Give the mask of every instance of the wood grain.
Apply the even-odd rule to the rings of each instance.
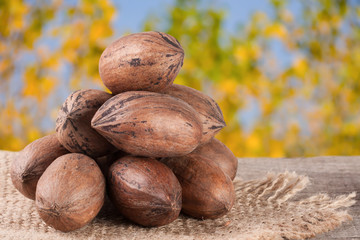
[[[270,158],[240,158],[237,176],[245,180],[254,179],[258,178],[271,171],[275,172],[294,171],[299,174],[305,175],[309,177],[312,184],[299,193],[296,198],[305,198],[320,192],[327,193],[333,197],[343,194],[347,194],[353,192],[357,192],[356,200],[356,204],[349,209],[349,213],[353,216],[353,221],[345,223],[339,228],[327,233],[318,236],[312,239],[320,240],[341,239],[360,239],[360,156],[349,157],[341,156],[330,156],[326,157],[300,158],[284,158],[280,159]]]

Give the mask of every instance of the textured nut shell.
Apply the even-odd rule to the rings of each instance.
[[[166,158],[160,160],[164,163],[172,170],[178,179],[182,187],[183,196],[182,211],[190,216],[201,219],[214,219],[225,215],[233,206],[235,199],[234,187],[230,178],[218,167],[216,163],[204,159],[200,156],[190,155],[180,157]]]
[[[222,128],[226,126],[221,110],[217,103],[213,99],[201,92],[192,88],[186,86],[174,84],[164,90],[163,93],[168,94],[175,97],[180,99],[186,102],[194,108],[199,114],[200,119],[203,125],[203,135],[200,144],[203,144],[211,140]]]
[[[124,156],[128,155],[128,154],[120,150],[116,151],[105,156],[100,157],[94,160],[96,161],[96,162],[100,168],[106,180],[107,178],[110,166],[117,160]]]
[[[183,63],[184,52],[179,42],[173,37],[167,34],[159,32],[145,32],[128,35],[120,38],[108,46],[101,55],[99,63],[99,70],[101,78],[105,86],[112,91],[114,95],[126,91],[138,90],[155,91],[159,91],[172,84],[180,69]]]
[[[92,126],[110,142],[119,149],[124,151],[133,155],[155,157],[177,156],[189,153],[195,149],[198,145],[202,135],[202,126],[196,111],[190,105],[179,99],[164,94],[142,91],[131,91],[119,94],[108,100],[96,113],[92,121]]]
[[[235,178],[238,166],[238,160],[229,148],[220,141],[214,138],[205,144],[200,146],[197,148],[191,153],[189,154],[195,155],[199,155],[208,160],[217,163],[219,167],[223,170],[223,172],[229,176],[232,181]]]
[[[104,202],[105,190],[105,180],[99,168],[94,160],[82,154],[70,153],[56,159],[46,170],[39,180],[36,192],[36,207],[40,216],[47,224],[60,231],[66,232],[78,229],[90,222],[97,214],[100,210]]]
[[[94,114],[102,104],[112,97],[112,95],[103,91],[92,89],[85,90],[77,90],[68,97],[59,111],[56,123],[56,128],[57,136],[62,145],[71,152],[76,153],[82,153],[92,157],[97,157],[105,155],[114,150],[114,147],[103,137],[91,128],[91,120]]]
[[[126,156],[116,161],[110,168],[108,180],[109,188],[109,196],[113,203],[122,215],[139,224],[145,226],[159,226],[167,224],[175,220],[178,216],[181,210],[181,186],[174,174],[168,167],[155,159]]]
[[[57,158],[69,152],[60,144],[55,134],[51,134],[34,141],[28,145],[21,151],[19,153],[12,163],[11,166],[11,177],[13,184],[18,191],[24,195],[24,196],[33,200],[35,199],[36,186],[38,181],[40,177],[49,165]]]

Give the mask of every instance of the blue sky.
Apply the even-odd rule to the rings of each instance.
[[[115,5],[119,10],[119,14],[115,20],[115,25],[114,25],[119,33],[128,31],[135,32],[141,31],[144,22],[150,14],[158,16],[166,16],[167,10],[176,2],[172,0],[144,1],[131,1],[125,0],[127,1],[113,1]],[[219,0],[217,1],[207,1],[207,3],[227,9],[227,13],[224,25],[225,29],[230,32],[234,31],[239,23],[244,23],[248,21],[253,12],[261,10],[269,13],[272,11],[268,0],[236,1],[238,0]]]
[[[175,0],[138,1],[131,1],[127,0],[123,1],[117,1],[113,0],[114,5],[118,8],[119,14],[115,20],[115,26],[119,34],[120,33],[128,31],[134,32],[141,31],[144,22],[150,14],[162,17],[166,16],[168,10],[175,2]],[[227,12],[224,24],[224,29],[232,33],[237,27],[239,23],[246,23],[255,11],[261,11],[272,14],[270,0],[253,0],[249,1],[231,0],[210,0],[208,1],[202,1],[203,4],[218,6],[227,11]],[[299,12],[300,3],[297,1],[289,1],[288,9],[295,13],[295,14]]]

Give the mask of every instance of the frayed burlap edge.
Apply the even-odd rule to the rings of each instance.
[[[291,200],[294,196],[308,185],[310,181],[307,177],[288,172],[277,174],[271,173],[267,175],[265,179],[260,179],[249,181],[242,181],[238,179],[234,181],[236,192],[236,201],[231,211],[225,216],[216,220],[198,220],[182,215],[171,224],[156,228],[144,228],[131,223],[119,216],[108,201],[94,221],[81,229],[68,233],[62,233],[47,226],[41,220],[36,211],[33,201],[25,198],[12,186],[9,173],[10,162],[16,153],[0,152],[0,185],[3,189],[0,193],[0,239],[7,239],[180,239],[302,239],[312,237],[318,234],[332,230],[352,218],[345,209],[340,209],[349,207],[355,203],[355,193],[331,198],[326,194],[318,194],[302,200]]]
[[[242,183],[237,181],[235,184],[237,195],[236,211],[230,213],[230,218],[235,217],[240,208],[246,209],[242,211],[242,216],[248,220],[246,229],[239,239],[300,239],[309,238],[321,233],[332,230],[340,225],[344,222],[352,219],[350,215],[346,211],[338,209],[349,207],[355,204],[355,192],[348,195],[342,195],[332,199],[326,194],[318,194],[302,200],[294,201],[289,200],[306,187],[309,183],[309,179],[304,176],[300,176],[295,173],[286,172],[281,174],[270,173],[265,180],[255,180]]]

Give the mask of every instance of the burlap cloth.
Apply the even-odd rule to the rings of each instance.
[[[333,199],[325,194],[320,194],[301,200],[290,200],[294,195],[306,187],[310,180],[305,176],[300,176],[295,173],[269,174],[263,178],[245,182],[238,179],[234,180],[237,199],[233,208],[226,216],[216,220],[195,220],[183,215],[169,225],[156,228],[144,228],[131,223],[119,216],[108,201],[94,221],[79,230],[64,234],[45,225],[37,214],[34,202],[22,196],[12,185],[9,172],[10,161],[15,157],[16,153],[0,151],[0,184],[1,188],[0,197],[0,239],[124,239],[268,239],[299,239],[308,238],[335,228],[345,221],[351,220],[351,216],[347,212],[345,208],[354,204],[355,193],[339,196]]]

